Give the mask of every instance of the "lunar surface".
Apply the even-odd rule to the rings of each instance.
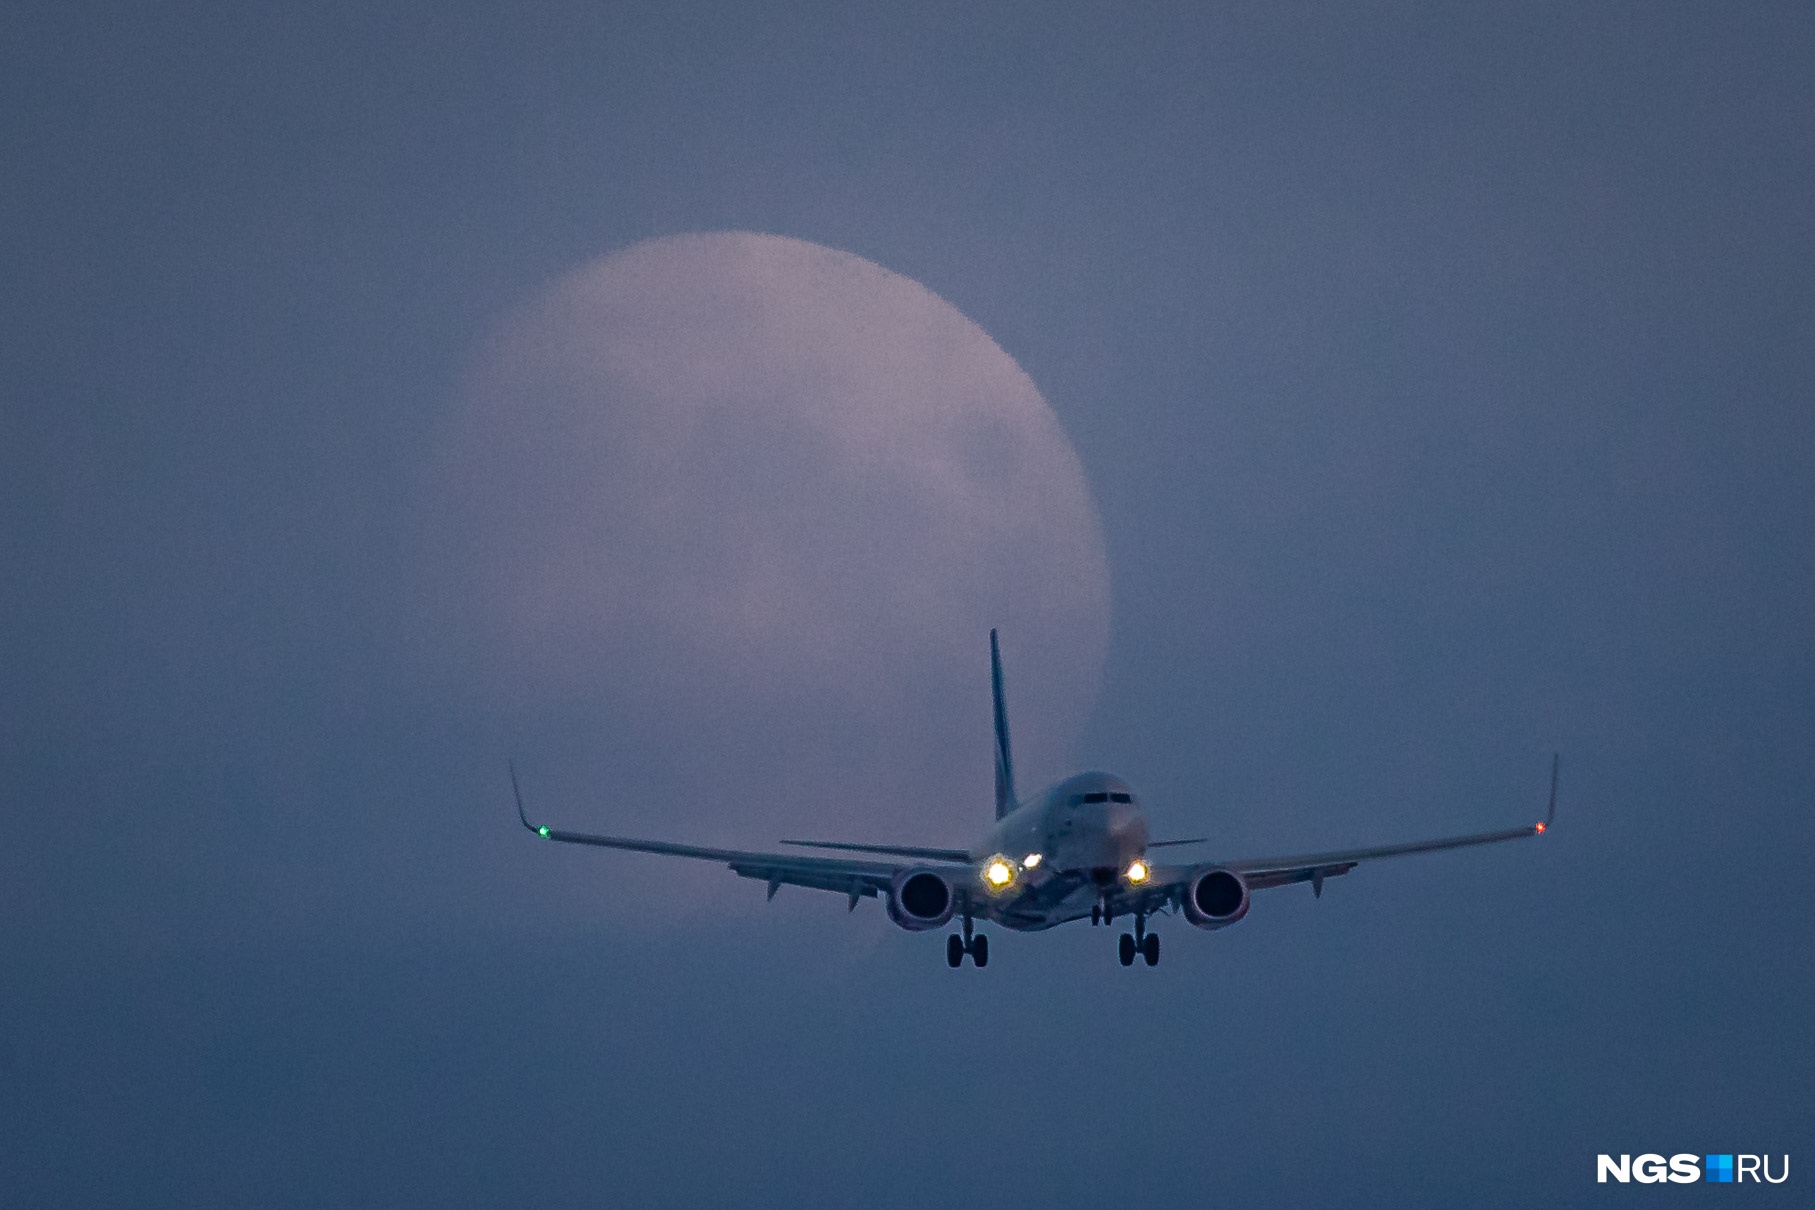
[[[527,718],[575,707],[656,782],[660,765],[692,770],[686,792],[630,820],[643,827],[659,815],[683,836],[758,837],[801,826],[868,838],[966,843],[988,825],[991,788],[987,632],[1001,628],[1022,792],[1059,772],[1095,700],[1108,638],[1108,577],[1100,523],[1078,457],[1033,382],[984,331],[922,285],[854,255],[790,238],[731,231],[650,240],[578,268],[505,319],[476,352],[429,473],[417,642],[449,687]],[[762,809],[771,821],[756,828],[722,826],[724,813]],[[564,811],[569,827],[604,822]]]

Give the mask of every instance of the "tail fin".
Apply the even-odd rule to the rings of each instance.
[[[1018,806],[1015,792],[1011,750],[1004,694],[1003,675],[997,631],[993,627],[990,633],[992,686],[995,741],[995,818],[1001,820]]]

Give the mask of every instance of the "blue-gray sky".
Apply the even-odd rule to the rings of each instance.
[[[116,6],[16,3],[0,31],[0,949],[0,1190],[16,1205],[910,1205],[971,1200],[1601,1205],[1595,1152],[1791,1152],[1812,1136],[1808,855],[1815,846],[1815,410],[1815,14],[1804,4],[823,6]],[[1266,892],[1243,925],[1212,937],[1170,922],[1159,969],[1121,971],[1101,929],[996,939],[990,970],[946,971],[936,938],[896,932],[876,908],[674,871],[675,902],[640,901],[669,874],[651,858],[536,848],[508,816],[502,760],[515,752],[564,821],[656,827],[684,803],[688,825],[752,846],[778,833],[736,803],[748,742],[729,711],[684,734],[630,741],[598,703],[491,706],[427,683],[399,640],[423,466],[479,339],[564,272],[651,236],[732,228],[843,248],[924,284],[984,328],[1034,381],[1072,440],[1102,514],[1113,623],[1103,687],[1075,755],[1133,779],[1167,834],[1215,833],[1231,852],[1287,851],[1522,823],[1540,803],[1549,752],[1565,754],[1560,824],[1543,842],[1369,867],[1326,889]],[[962,844],[916,831],[913,794],[890,784],[848,810],[851,833]],[[973,751],[978,827],[989,814],[988,736]],[[807,782],[841,768],[834,724]]]

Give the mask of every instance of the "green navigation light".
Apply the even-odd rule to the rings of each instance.
[[[549,835],[549,830],[545,825],[537,829],[539,835],[545,838]]]

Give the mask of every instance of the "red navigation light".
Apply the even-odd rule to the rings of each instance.
[[[1547,825],[1545,822],[1540,821],[1534,825],[1534,831],[1540,834],[1546,831]]]

